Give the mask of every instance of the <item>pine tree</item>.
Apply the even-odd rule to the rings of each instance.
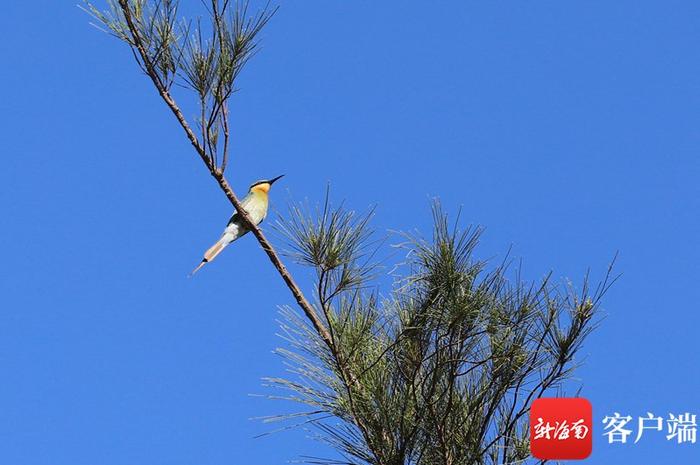
[[[292,205],[287,216],[280,217],[275,227],[285,241],[287,254],[298,264],[313,269],[313,301],[308,300],[261,229],[252,224],[225,176],[229,158],[229,101],[241,70],[257,49],[257,36],[277,10],[266,7],[252,14],[247,3],[233,5],[229,0],[204,2],[208,21],[178,19],[178,0],[108,0],[104,10],[86,2],[86,9],[106,31],[128,44],[139,67],[150,79],[212,177],[247,224],[294,297],[296,307],[284,307],[282,328],[287,344],[277,351],[294,367],[290,378],[269,378],[269,383],[288,392],[287,398],[307,406],[307,410],[286,420],[304,420],[299,424],[316,428],[320,438],[332,445],[344,459],[309,458],[310,462],[386,465],[512,464],[529,460],[527,413],[533,400],[547,394],[556,394],[576,367],[576,355],[594,327],[601,299],[613,281],[610,270],[593,290],[586,276],[577,292],[572,285],[555,283],[550,276],[531,283],[510,272],[508,261],[494,266],[475,257],[481,230],[451,224],[437,201],[433,206],[433,232],[430,240],[408,234],[401,237],[406,259],[396,267],[395,282],[387,294],[380,294],[375,257],[377,246],[370,225],[371,214],[359,215],[342,207],[333,208],[328,197],[318,211]],[[199,104],[196,126],[190,125],[174,96],[175,83],[187,89]]]

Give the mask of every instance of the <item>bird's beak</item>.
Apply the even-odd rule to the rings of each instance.
[[[271,185],[276,181],[283,177],[284,175],[285,174],[281,175],[280,175],[268,181],[270,182],[267,182]]]

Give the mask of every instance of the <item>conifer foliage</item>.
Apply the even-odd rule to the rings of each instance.
[[[610,272],[592,289],[586,276],[579,288],[554,282],[550,276],[532,283],[511,272],[507,263],[493,265],[477,259],[476,249],[482,230],[452,225],[438,203],[433,206],[433,233],[429,239],[407,234],[401,238],[406,260],[396,267],[394,286],[381,293],[375,254],[377,247],[370,226],[371,214],[359,215],[343,207],[333,208],[328,199],[316,212],[296,205],[275,226],[286,243],[286,254],[303,267],[312,269],[309,301],[262,230],[251,222],[224,174],[230,159],[229,103],[242,69],[257,50],[258,36],[276,10],[266,6],[254,12],[247,2],[234,4],[229,0],[202,0],[205,19],[182,19],[178,0],[106,0],[103,9],[86,1],[85,7],[102,29],[126,43],[209,172],[255,237],[288,288],[297,306],[284,307],[282,329],[287,344],[278,351],[292,367],[289,378],[268,378],[269,383],[285,391],[287,398],[307,406],[301,414],[285,418],[313,426],[321,438],[336,448],[343,460],[309,457],[310,462],[385,465],[490,465],[519,463],[529,459],[527,413],[534,398],[556,394],[575,369],[582,344],[593,328],[601,299],[612,282]],[[191,124],[176,100],[184,91],[195,104],[196,124]]]
[[[341,207],[334,209],[327,203],[315,214],[296,206],[278,220],[278,229],[288,241],[288,252],[297,262],[314,269],[316,301],[332,336],[332,346],[324,345],[313,328],[290,307],[283,309],[283,335],[288,344],[278,351],[291,365],[291,377],[268,379],[271,384],[288,392],[287,398],[308,405],[305,421],[320,428],[320,437],[342,452],[347,461],[311,459],[314,463],[363,463],[381,465],[418,464],[429,465],[521,463],[529,458],[527,411],[532,401],[546,394],[555,395],[576,367],[576,355],[593,327],[600,299],[611,284],[610,274],[594,289],[589,288],[587,276],[578,292],[570,285],[557,284],[548,276],[538,282],[525,282],[504,263],[493,267],[475,257],[481,228],[460,229],[450,222],[437,201],[433,207],[433,230],[431,239],[403,235],[406,261],[395,268],[399,272],[389,296],[381,297],[372,281],[378,273],[368,215],[359,217]]]

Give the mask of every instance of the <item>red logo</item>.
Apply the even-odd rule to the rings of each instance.
[[[592,406],[588,400],[581,398],[542,398],[534,400],[530,412],[530,447],[532,455],[536,458],[546,460],[578,460],[587,458],[592,452]]]

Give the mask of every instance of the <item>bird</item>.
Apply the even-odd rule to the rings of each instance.
[[[245,198],[241,201],[241,205],[246,212],[253,223],[257,226],[264,220],[267,214],[269,201],[269,192],[272,184],[285,175],[281,175],[268,180],[260,180],[253,183],[250,187],[248,193]],[[230,219],[220,239],[204,253],[203,259],[198,265],[190,274],[191,277],[206,264],[210,262],[217,256],[230,244],[237,239],[249,232],[249,230],[244,224],[243,220],[236,211]]]

